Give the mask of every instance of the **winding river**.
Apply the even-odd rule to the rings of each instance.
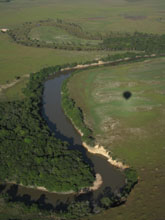
[[[64,80],[70,76],[73,71],[65,71],[57,73],[46,81],[44,86],[43,101],[43,109],[42,113],[50,128],[54,133],[56,137],[68,142],[70,146],[70,148],[78,150],[82,152],[85,160],[91,164],[94,168],[95,172],[101,174],[103,183],[100,188],[89,194],[95,199],[107,189],[110,188],[113,192],[118,193],[125,182],[124,176],[120,170],[108,163],[106,158],[98,154],[92,154],[88,152],[82,145],[81,138],[80,136],[71,123],[69,119],[65,116],[63,111],[61,107],[61,86]],[[20,200],[28,202],[29,201],[37,201],[44,205],[51,205],[56,206],[62,202],[69,201],[74,199],[78,196],[76,193],[66,194],[51,193],[40,190],[25,187],[16,185],[9,184],[6,186],[4,186],[5,191],[10,191],[11,194],[15,195],[16,200]],[[81,195],[88,199],[88,194]],[[1,186],[0,190],[3,191],[3,186]]]

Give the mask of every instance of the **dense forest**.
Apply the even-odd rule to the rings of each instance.
[[[24,92],[26,98],[22,101],[7,102],[0,103],[0,140],[1,144],[0,149],[0,159],[1,163],[0,170],[0,181],[14,181],[17,183],[22,183],[23,185],[42,186],[51,191],[65,191],[72,190],[77,191],[92,184],[94,180],[94,172],[84,160],[80,152],[68,149],[68,145],[60,140],[56,139],[49,129],[41,115],[42,107],[42,102],[43,82],[49,74],[51,74],[60,67],[56,67],[54,68],[50,68],[44,69],[35,74],[31,74],[29,82]]]
[[[1,2],[3,3],[7,2],[6,3],[13,1],[14,0],[0,0],[0,4]]]
[[[103,40],[102,47],[103,49],[118,50],[135,50],[149,52],[159,53],[163,53],[165,50],[165,35],[148,34],[144,33],[136,32],[133,34],[128,34],[130,33],[123,34],[117,33],[119,34],[113,34],[107,38]]]

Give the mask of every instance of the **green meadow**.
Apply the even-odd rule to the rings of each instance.
[[[131,1],[125,0],[108,0],[110,1],[104,0],[77,1],[73,0],[69,1],[63,0],[46,0],[48,1],[40,0],[31,1],[23,0],[14,0],[8,3],[0,3],[0,26],[10,26],[19,24],[28,21],[36,21],[41,19],[45,19],[49,18],[54,19],[58,18],[73,22],[79,24],[89,31],[101,32],[117,31],[126,32],[130,32],[139,31],[151,33],[164,33],[164,29],[165,15],[164,11],[165,9],[165,4],[164,0],[135,0],[137,1],[129,0]]]
[[[24,79],[24,76],[30,73],[38,71],[42,68],[50,66],[63,64],[77,62],[82,62],[90,60],[98,59],[111,53],[106,51],[71,51],[61,50],[46,48],[39,48],[29,47],[17,44],[11,40],[8,34],[0,33],[0,86],[5,84],[10,83],[16,79],[16,77],[20,77],[21,82],[15,85],[13,88],[9,88],[0,92],[0,100],[4,100],[5,98],[14,100],[12,99],[15,97],[18,99],[23,97],[22,88],[25,87],[27,80]],[[112,54],[116,52],[111,52]]]
[[[103,56],[110,53],[102,51],[97,52],[97,51],[86,52],[88,51],[71,51],[57,50],[45,48],[36,48],[19,45],[13,42],[7,34],[0,33],[0,67],[1,65],[0,74],[0,84],[4,84],[7,82],[5,81],[10,81],[14,80],[16,76],[20,76],[31,73],[31,72],[35,72],[46,66],[57,65],[67,63],[87,61],[89,60],[98,59]]]
[[[36,27],[31,30],[29,34],[29,37],[33,40],[43,41],[47,43],[55,43],[61,45],[69,44],[80,45],[93,45],[93,46],[98,44],[102,42],[103,41],[95,40],[90,40],[82,39],[70,34],[66,31],[61,29],[62,28],[48,26],[44,26],[42,27]]]
[[[104,146],[113,153],[112,155],[123,160],[127,164],[133,167],[137,170],[139,177],[139,183],[130,195],[126,204],[116,209],[110,210],[102,216],[103,219],[107,219],[110,217],[113,219],[141,219],[160,219],[165,216],[163,205],[165,201],[163,196],[165,176],[164,172],[165,166],[165,138],[164,140],[165,127],[165,58],[158,58],[153,60],[149,59],[142,62],[127,64],[123,64],[116,66],[101,67],[79,72],[70,78],[68,87],[72,98],[76,101],[76,103],[83,111],[86,123],[93,131],[97,143]],[[129,99],[125,99],[122,93],[126,91],[130,91],[132,95]],[[101,220],[101,215],[94,218]]]

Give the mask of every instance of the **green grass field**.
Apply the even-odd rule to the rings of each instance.
[[[47,43],[55,43],[59,45],[63,45],[67,44],[72,45],[93,45],[91,46],[97,45],[103,41],[95,40],[90,40],[82,39],[70,34],[66,31],[61,29],[62,28],[47,26],[43,26],[41,27],[37,27],[33,28],[29,34],[29,37],[33,40],[43,41]]]
[[[2,90],[0,94],[0,101],[4,101],[8,100],[12,101],[13,100],[23,99],[24,97],[22,90],[24,88],[25,88],[28,81],[28,77],[22,77],[18,83],[17,83],[13,86],[7,89]]]
[[[7,80],[12,81],[17,76],[25,75],[26,74],[37,71],[44,67],[52,65],[57,65],[67,63],[71,63],[76,61],[79,62],[91,60],[102,57],[103,56],[107,54],[108,54],[108,52],[100,51],[99,52],[95,51],[91,52],[81,51],[68,51],[51,49],[43,48],[36,48],[19,45],[15,43],[5,34],[0,33],[0,84],[5,84]]]
[[[127,204],[116,209],[110,210],[101,217],[107,220],[110,216],[113,220],[123,219],[152,220],[165,218],[164,206],[165,202],[163,195],[165,192],[164,188],[165,176],[164,170],[165,168],[165,137],[164,139],[165,128],[165,58],[158,58],[154,60],[148,60],[138,63],[124,64],[113,67],[103,67],[81,71],[73,76],[70,80],[68,85],[71,96],[82,109],[85,115],[86,122],[94,132],[97,143],[103,145],[115,155],[137,170],[140,179],[138,184],[128,198]],[[123,98],[123,91],[131,91],[132,97],[127,100]],[[99,216],[92,219],[102,219]]]
[[[55,19],[59,18],[71,22],[79,24],[86,30],[90,32],[99,32],[122,31],[126,32],[141,31],[152,33],[164,33],[165,9],[165,4],[164,0],[159,0],[155,2],[155,0],[128,1],[124,0],[115,1],[115,0],[106,1],[92,0],[90,2],[86,0],[84,2],[71,0],[68,4],[65,0],[47,0],[46,2],[43,0],[30,1],[24,0],[16,0],[9,2],[0,2],[0,28],[10,27],[11,28],[16,26],[24,22],[43,20],[48,18]],[[70,62],[90,60],[107,54],[107,52],[83,52],[69,51],[55,50],[43,48],[38,48],[26,47],[13,43],[9,37],[4,34],[0,33],[0,84],[4,84],[8,80],[12,80],[17,76],[23,75],[30,72],[34,72],[45,66]],[[41,38],[52,38],[52,36],[46,36],[46,28],[50,29],[52,27],[45,27]],[[37,30],[33,30],[31,34],[36,35]]]
[[[108,1],[104,0],[78,1],[72,0],[68,2],[64,0],[46,0],[48,1],[40,0],[31,1],[23,0],[15,0],[8,3],[0,3],[0,26],[9,26],[28,21],[37,21],[37,20],[50,18],[54,19],[58,18],[73,22],[79,24],[89,31],[93,31],[97,32],[104,31],[102,32],[117,31],[126,31],[128,32],[139,31],[151,33],[164,33],[165,13],[164,14],[165,6],[165,0],[139,0],[135,1],[119,0],[110,0]]]

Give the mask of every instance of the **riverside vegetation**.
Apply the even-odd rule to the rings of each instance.
[[[29,82],[24,90],[25,98],[23,101],[4,102],[0,105],[1,116],[0,121],[1,130],[0,134],[1,140],[1,166],[0,170],[1,176],[1,182],[6,180],[10,182],[14,181],[18,184],[22,184],[26,186],[42,186],[51,191],[55,191],[59,192],[72,190],[77,191],[92,184],[94,180],[94,174],[92,169],[84,161],[79,151],[68,150],[67,144],[55,138],[48,128],[44,120],[41,115],[43,84],[47,77],[60,70],[60,69],[64,69],[65,65],[62,66],[58,66],[46,68],[34,74],[31,74]],[[81,201],[69,203],[60,210],[61,215],[67,218],[78,218],[89,214],[98,212],[109,207],[118,205],[123,202],[137,181],[137,173],[132,169],[127,169],[124,171],[127,181],[120,194],[118,195],[113,194],[110,189],[102,195],[98,201]],[[75,116],[79,120],[82,115],[77,115],[77,111],[75,107]],[[5,199],[8,202],[12,201],[11,198],[6,197],[6,195],[2,195]],[[90,134],[87,129],[86,135],[89,139]],[[31,203],[29,209],[32,211],[34,207]],[[52,207],[52,211],[56,211],[59,215],[59,211]],[[77,64],[73,64],[69,67],[73,67]],[[70,105],[69,102],[64,104]],[[127,52],[124,56],[128,56]],[[120,57],[124,57],[123,53]],[[72,114],[74,110],[71,108]],[[83,120],[81,124],[83,125]],[[63,92],[65,94],[64,89]]]

